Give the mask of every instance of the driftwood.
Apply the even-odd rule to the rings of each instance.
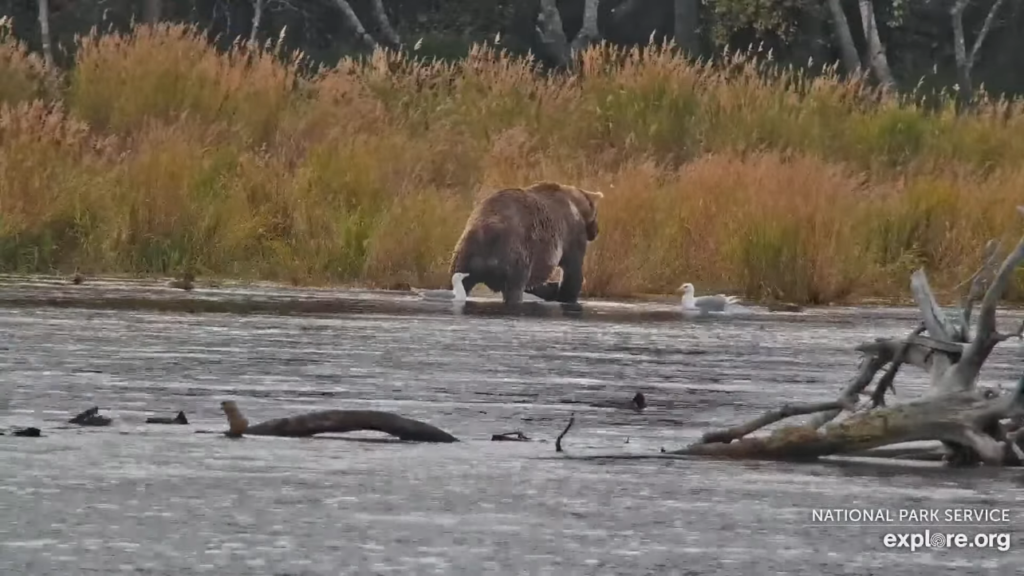
[[[995,347],[1003,341],[1024,336],[1024,324],[1010,334],[997,331],[996,309],[1016,270],[1024,260],[1024,236],[999,264],[997,241],[989,241],[984,250],[982,267],[965,283],[970,285],[953,317],[947,316],[936,302],[923,269],[912,274],[910,287],[921,316],[920,324],[905,338],[881,338],[855,347],[863,356],[859,373],[834,402],[787,405],[738,426],[706,433],[698,442],[669,452],[665,455],[805,461],[833,455],[883,456],[882,447],[917,441],[940,441],[946,463],[960,465],[980,462],[996,466],[1020,466],[1024,461],[1024,374],[1011,392],[977,386],[980,370]],[[895,390],[895,378],[902,364],[913,366],[930,374],[930,388],[923,397],[886,407],[884,397]],[[758,430],[791,417],[811,415],[805,424],[784,426],[765,436],[748,436]],[[884,367],[889,366],[870,395],[870,401],[861,406],[858,399]],[[935,459],[935,453],[913,449],[919,459]],[[970,334],[973,306],[979,305],[974,335]],[[555,446],[560,451],[560,441],[572,424],[572,419]],[[1017,209],[1024,217],[1024,205]]]
[[[290,417],[272,419],[251,426],[234,401],[223,401],[221,405],[229,423],[229,430],[225,434],[231,437],[239,437],[244,435],[255,436],[307,437],[324,433],[341,433],[364,430],[383,432],[407,441],[448,443],[459,441],[454,436],[429,424],[386,412],[367,410],[331,410],[317,411]]]
[[[513,432],[509,432],[498,434],[493,434],[490,441],[508,441],[527,442],[532,440],[520,431],[515,431]]]
[[[112,423],[112,419],[98,414],[99,408],[97,407],[93,407],[84,411],[68,421],[69,423],[84,426],[106,426]]]
[[[187,425],[188,423],[187,417],[183,411],[179,411],[175,418],[163,417],[153,417],[147,418],[146,423],[149,424],[164,424]]]

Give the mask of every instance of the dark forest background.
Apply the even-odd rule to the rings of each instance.
[[[475,42],[495,42],[512,53],[532,53],[548,65],[566,65],[565,50],[599,39],[625,46],[673,40],[692,55],[713,58],[729,51],[758,47],[778,61],[814,71],[829,63],[848,73],[855,68],[869,73],[877,82],[902,88],[959,86],[962,92],[983,84],[989,93],[1020,95],[1024,90],[1024,2],[1017,0],[495,0],[0,0],[0,16],[12,16],[14,34],[36,51],[44,51],[39,8],[46,10],[54,62],[65,66],[72,62],[76,36],[97,28],[101,33],[127,31],[133,22],[182,22],[197,25],[220,45],[251,38],[261,41],[283,37],[285,48],[301,50],[314,61],[330,65],[343,56],[369,51],[376,45],[412,49],[426,56],[461,58]]]

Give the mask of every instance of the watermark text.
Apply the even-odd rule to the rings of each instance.
[[[989,548],[1004,552],[1010,550],[1011,536],[1009,532],[995,533],[979,533],[971,535],[960,532],[954,533],[935,532],[926,529],[920,532],[886,533],[882,538],[883,545],[888,548],[908,548],[911,552],[924,548],[934,549],[957,548],[973,548],[982,549]]]

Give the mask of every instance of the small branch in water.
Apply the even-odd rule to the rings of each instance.
[[[880,379],[871,396],[872,407],[885,406],[884,397],[890,388],[895,394],[895,388],[894,381],[897,373],[903,363],[911,344],[913,338],[923,333],[926,328],[926,324],[922,321],[918,326],[899,347],[889,367]]]
[[[168,424],[187,425],[188,423],[187,417],[183,411],[179,411],[175,418],[163,417],[149,417],[146,421],[147,424]]]
[[[987,289],[987,285],[998,269],[998,255],[1001,243],[995,239],[991,239],[984,248],[984,262],[974,274],[967,280],[953,289],[958,290],[965,284],[969,284],[968,290],[961,302],[961,332],[959,340],[964,343],[971,342],[970,325],[973,308],[983,297]]]
[[[567,434],[574,423],[574,413],[572,413],[568,422],[566,426],[559,436],[556,439],[555,447],[557,452],[563,452],[561,441],[562,442],[563,437]]]
[[[493,434],[491,440],[494,441],[521,441],[519,442],[528,441],[532,440],[526,436],[520,431],[515,431],[513,432],[509,432],[498,434]]]
[[[846,405],[855,405],[860,395],[872,381],[879,370],[887,363],[888,359],[875,356],[870,356],[863,359],[859,373],[850,383],[837,400]],[[836,408],[817,414],[810,419],[806,426],[811,429],[818,429],[836,419],[842,412],[844,408]]]

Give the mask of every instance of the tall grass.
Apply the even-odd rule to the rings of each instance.
[[[741,54],[713,67],[685,62],[667,48],[625,51],[602,46],[589,49],[579,75],[541,75],[529,62],[480,46],[458,64],[423,63],[392,52],[304,75],[302,57],[241,45],[219,54],[191,27],[137,27],[132,35],[81,38],[76,64],[53,92],[37,60],[5,34],[0,37],[0,270],[25,272],[170,273],[189,266],[202,274],[319,283],[447,285],[447,260],[475,199],[493,189],[550,178],[604,191],[600,236],[588,255],[585,290],[591,297],[672,291],[686,279],[705,289],[738,289],[750,297],[823,303],[868,296],[904,296],[910,271],[924,264],[937,287],[951,287],[976,268],[981,247],[990,236],[1012,240],[1022,228],[1013,206],[1024,202],[1024,112],[1017,103],[986,102],[972,115],[957,116],[948,102],[930,111],[831,74],[812,80]],[[1024,278],[1017,278],[1016,296],[1024,295]]]

